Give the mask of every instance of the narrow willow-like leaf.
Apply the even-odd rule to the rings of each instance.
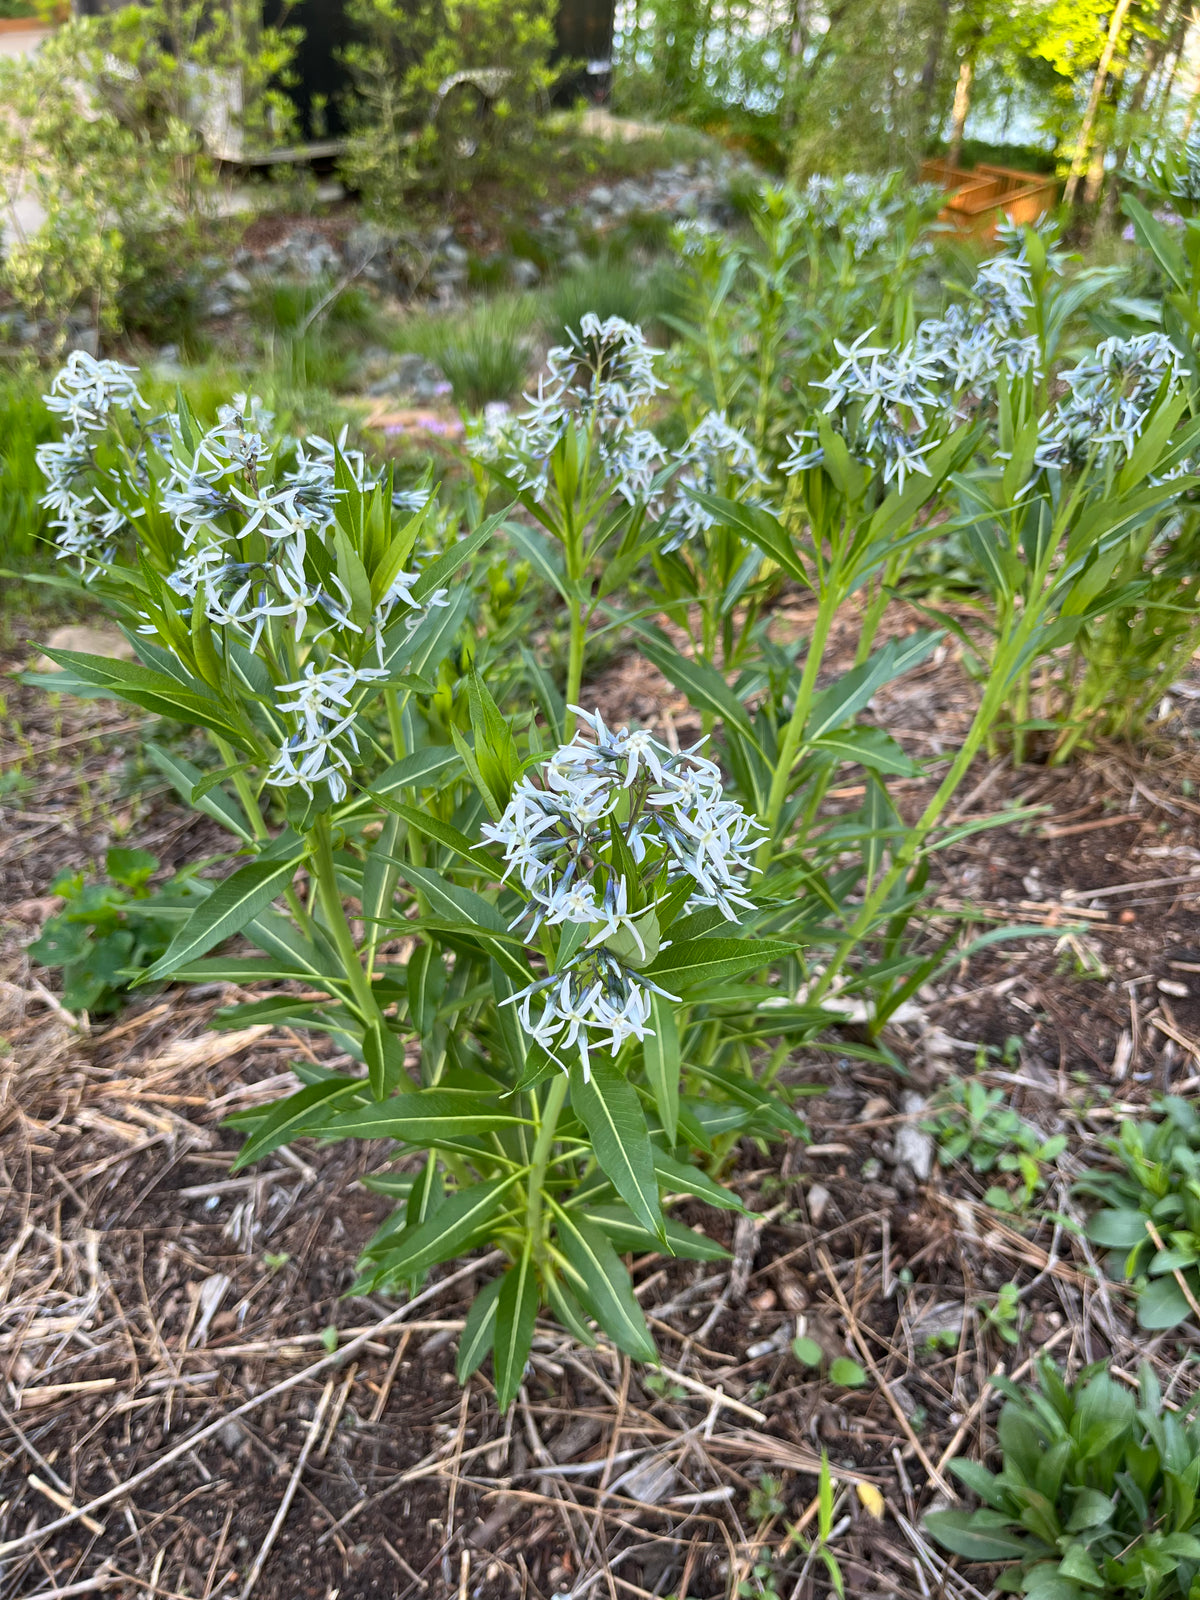
[[[641,1309],[633,1293],[629,1276],[612,1245],[600,1231],[584,1220],[558,1212],[557,1235],[570,1270],[571,1287],[588,1311],[619,1348],[639,1361],[657,1361],[657,1352]]]
[[[243,930],[292,882],[299,859],[282,862],[256,860],[244,865],[219,884],[175,936],[165,954],[150,967],[141,982],[169,976],[179,967],[204,955],[215,946]]]
[[[540,1297],[532,1254],[531,1242],[527,1240],[522,1256],[504,1275],[498,1297],[493,1342],[493,1363],[497,1400],[501,1411],[506,1411],[518,1392],[530,1352]]]
[[[460,1341],[456,1364],[456,1378],[462,1385],[477,1370],[492,1350],[497,1310],[497,1303],[504,1279],[498,1278],[490,1281],[479,1291],[469,1310]]]
[[[571,1104],[589,1132],[598,1163],[632,1211],[648,1230],[665,1243],[665,1234],[651,1145],[644,1113],[636,1092],[615,1066],[601,1056],[592,1060],[590,1080],[585,1081],[579,1063],[572,1064],[570,1074]]]
[[[644,1069],[653,1094],[658,1115],[669,1145],[673,1147],[677,1139],[680,1071],[680,1054],[678,1030],[673,1004],[656,994],[651,997],[650,1027],[653,1031],[652,1035],[648,1033],[643,1045]]]

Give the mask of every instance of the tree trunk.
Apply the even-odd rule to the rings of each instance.
[[[941,72],[946,37],[953,0],[940,0],[931,29],[926,58],[919,82],[918,96],[919,120],[923,139],[929,136],[931,118],[939,79]]]
[[[949,167],[958,166],[964,139],[965,125],[969,111],[975,63],[973,49],[965,55],[960,63],[953,104],[951,129],[947,160]]]
[[[1064,203],[1069,207],[1073,205],[1080,181],[1088,168],[1094,127],[1102,93],[1113,62],[1119,40],[1130,8],[1131,0],[1116,0],[1107,36],[1093,81],[1076,146],[1064,194]]]
[[[1087,171],[1084,189],[1084,204],[1090,207],[1095,205],[1099,199],[1105,176],[1106,147],[1102,141],[1097,141],[1094,147]]]
[[[1136,83],[1125,117],[1125,130],[1116,151],[1112,177],[1106,190],[1101,221],[1105,231],[1112,233],[1116,227],[1121,190],[1121,174],[1128,156],[1131,143],[1137,132],[1136,123],[1143,109],[1149,88],[1163,60],[1178,14],[1178,7],[1173,0],[1163,0],[1155,25],[1163,30],[1161,37],[1152,40],[1146,54],[1145,63]],[[1174,10],[1176,18],[1170,16]]]

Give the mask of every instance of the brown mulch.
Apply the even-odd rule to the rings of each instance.
[[[146,730],[108,702],[61,702],[10,683],[7,721],[23,779],[0,791],[0,1194],[0,1600],[73,1593],[333,1600],[354,1597],[728,1596],[764,1592],[755,1563],[772,1562],[782,1600],[827,1594],[824,1570],[805,1556],[822,1449],[839,1483],[834,1544],[850,1596],[980,1595],[979,1569],[957,1572],[920,1533],[920,1515],[952,1487],[945,1461],[986,1450],[995,1413],[987,1373],[1023,1371],[1041,1349],[1073,1363],[1106,1358],[1130,1374],[1146,1355],[1173,1366],[1175,1337],[1136,1334],[1123,1289],[1094,1280],[1086,1246],[1053,1220],[1027,1221],[990,1210],[970,1169],[921,1169],[910,1139],[937,1084],[977,1066],[1046,1132],[1069,1131],[1072,1145],[1043,1202],[1064,1213],[1079,1155],[1160,1093],[1200,1087],[1200,768],[1186,728],[1170,753],[1108,751],[1063,770],[983,762],[962,791],[963,817],[1020,805],[1030,813],[963,840],[936,859],[937,935],[1008,922],[1036,925],[1039,935],[983,950],[928,984],[883,1036],[905,1073],[831,1049],[794,1053],[785,1078],[827,1091],[802,1104],[813,1142],[766,1149],[743,1140],[730,1177],[755,1215],[743,1220],[690,1203],[681,1213],[730,1248],[731,1263],[633,1262],[634,1278],[663,1353],[663,1373],[644,1372],[610,1349],[580,1350],[544,1323],[519,1404],[499,1416],[485,1371],[460,1392],[453,1371],[461,1320],[487,1265],[443,1270],[411,1312],[386,1299],[345,1298],[357,1250],[389,1209],[358,1181],[388,1159],[383,1145],[301,1146],[231,1176],[238,1140],[221,1118],[295,1086],[291,1062],[330,1047],[284,1030],[208,1031],[213,1010],[239,996],[227,986],[155,993],[88,1027],[60,1010],[53,975],[31,967],[23,951],[48,911],[47,888],[59,869],[99,863],[112,842],[153,849],[167,869],[222,847],[214,829],[180,809],[138,753]],[[947,652],[877,699],[876,714],[917,755],[950,750],[968,715],[968,684]],[[625,657],[593,686],[604,715],[686,724],[686,711],[644,662]],[[864,1387],[838,1390],[789,1353],[797,1331],[868,1369]],[[1019,1284],[1026,1316],[1016,1348],[984,1324],[1001,1284]],[[853,650],[853,629],[837,641],[836,666]],[[98,1499],[87,1520],[53,1523]]]

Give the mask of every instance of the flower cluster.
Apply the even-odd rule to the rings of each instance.
[[[614,480],[617,492],[630,503],[646,495],[653,477],[653,462],[661,457],[661,447],[653,434],[639,426],[639,414],[664,384],[655,371],[654,362],[660,352],[650,346],[640,328],[616,316],[603,321],[590,312],[582,318],[577,331],[568,333],[568,343],[550,350],[536,396],[526,396],[529,408],[516,419],[499,418],[472,433],[472,446],[478,457],[507,463],[523,486],[540,500],[548,489],[550,456],[574,422],[589,431],[606,474]]]
[[[649,345],[641,329],[616,317],[603,321],[588,313],[567,345],[552,349],[536,396],[526,396],[530,408],[514,419],[505,408],[489,407],[470,435],[471,448],[478,458],[500,463],[519,484],[541,501],[549,487],[550,459],[574,419],[590,431],[597,461],[617,496],[662,521],[665,551],[674,550],[712,526],[713,520],[695,498],[696,493],[737,493],[767,483],[754,444],[721,413],[706,414],[679,451],[670,452],[640,419],[648,403],[667,385],[655,369],[660,352]]]
[[[238,394],[199,439],[178,415],[145,426],[132,369],[75,352],[54,382],[46,403],[70,428],[64,439],[40,447],[38,459],[49,485],[44,502],[52,511],[60,555],[76,557],[84,576],[111,564],[119,537],[138,510],[126,511],[120,495],[126,481],[135,477],[138,503],[152,502],[165,512],[179,538],[179,554],[165,584],[189,624],[197,608],[226,638],[254,652],[269,633],[279,676],[300,677],[276,689],[274,713],[282,744],[266,778],[274,785],[306,789],[326,780],[335,799],[342,798],[357,745],[354,724],[365,687],[384,677],[385,635],[395,617],[414,625],[428,607],[449,604],[446,590],[416,599],[417,571],[398,570],[367,616],[339,574],[334,535],[345,470],[359,491],[373,491],[380,483],[361,453],[317,437],[277,440],[272,433],[274,418],[258,399]],[[138,447],[125,453],[124,477],[96,467],[96,445],[119,411],[135,417]],[[420,511],[430,497],[423,490],[395,496],[399,510]],[[313,658],[313,648],[335,634],[325,666]],[[141,632],[156,636],[160,622],[143,612]],[[373,648],[378,666],[353,665]],[[148,446],[157,451],[151,471]]]
[[[761,466],[756,448],[743,431],[731,425],[724,413],[708,413],[692,431],[682,448],[673,456],[681,468],[674,480],[675,498],[666,511],[662,524],[669,532],[663,547],[664,552],[673,551],[713,526],[714,517],[696,498],[696,494],[729,495],[732,488],[747,490],[756,485],[766,486],[769,481]]]
[[[1020,333],[1033,303],[1030,267],[1019,255],[1002,255],[982,264],[971,291],[974,308],[953,305],[942,318],[924,320],[911,341],[895,349],[869,344],[872,329],[848,346],[835,341],[842,365],[814,386],[830,393],[823,411],[857,459],[882,472],[884,484],[895,478],[900,488],[911,473],[929,473],[924,458],[971,409],[988,397],[1003,377],[1037,370],[1039,355],[1037,338]],[[792,454],[781,467],[789,475],[820,465],[825,456],[814,430],[806,430],[789,437]]]
[[[928,205],[932,189],[923,185],[915,195],[894,171],[882,176],[854,173],[837,178],[821,175],[810,177],[805,187],[792,202],[792,211],[797,220],[845,240],[855,261],[862,261],[895,234],[897,216],[913,203],[922,208]]]
[[[119,537],[130,525],[134,513],[123,505],[115,483],[110,481],[108,495],[98,486],[95,449],[98,438],[108,430],[116,412],[141,423],[137,413],[147,408],[136,387],[136,370],[112,360],[100,360],[76,349],[53,380],[50,393],[44,397],[47,408],[65,421],[68,430],[60,440],[41,444],[35,456],[48,487],[40,502],[51,514],[50,526],[54,533],[59,558],[74,561],[79,576],[87,581],[111,563]],[[139,450],[133,457],[133,470],[138,473],[145,463]]]
[[[1063,468],[1081,465],[1090,460],[1120,462],[1128,456],[1142,432],[1160,389],[1174,390],[1181,379],[1183,364],[1179,353],[1166,335],[1153,332],[1127,339],[1112,337],[1100,342],[1091,358],[1061,375],[1070,392],[1042,419],[1035,461],[1040,467]]]
[[[333,656],[321,671],[310,661],[301,680],[280,686],[279,695],[295,697],[277,700],[276,711],[299,724],[282,745],[264,781],[278,787],[300,786],[310,797],[317,782],[326,781],[333,801],[341,801],[347,793],[345,777],[352,770],[345,746],[358,755],[359,747],[354,725],[358,709],[355,690],[387,675],[386,668],[355,667]]]
[[[646,731],[608,730],[599,715],[580,712],[581,729],[540,768],[540,784],[528,776],[518,784],[500,821],[483,825],[483,835],[503,848],[506,878],[514,874],[530,901],[513,926],[530,918],[529,939],[542,925],[583,927],[586,933],[560,968],[512,997],[524,1030],[561,1065],[559,1053],[577,1049],[586,1078],[591,1044],[605,1042],[615,1056],[627,1039],[647,1036],[652,994],[666,994],[642,971],[661,947],[655,908],[660,887],[686,880],[691,886],[687,907],[716,906],[729,921],[739,920],[736,908],[752,905],[744,893],[758,824],[737,802],[724,798],[720,769],[693,749],[674,753]],[[637,872],[633,882],[627,874],[630,861]]]

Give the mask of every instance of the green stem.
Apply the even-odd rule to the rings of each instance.
[[[575,715],[569,708],[580,703],[585,651],[586,629],[583,602],[571,601],[569,616],[570,634],[566,689],[566,704],[568,708],[566,713],[565,732],[568,740],[572,737],[575,725]]]
[[[345,912],[336,874],[329,820],[326,815],[317,819],[310,835],[311,864],[326,925],[341,958],[346,978],[354,997],[361,1019],[369,1022],[380,1018],[381,1014],[369,980],[363,968]]]
[[[1008,662],[1018,658],[1026,629],[1021,629],[1011,644],[1003,668],[994,672],[965,739],[946,776],[915,825],[910,829],[890,868],[863,902],[857,917],[809,996],[809,1003],[816,1005],[829,990],[848,958],[873,926],[880,910],[897,884],[914,864],[929,834],[937,824],[983,743],[1002,705],[1003,695],[1001,686],[1009,679]]]
[[[840,599],[840,587],[831,584],[821,596],[794,707],[779,750],[768,798],[766,821],[768,833],[759,848],[756,864],[764,872],[773,857],[781,814],[789,792],[792,773],[810,711],[817,678],[830,632]]]
[[[534,1249],[540,1253],[542,1242],[540,1236],[544,1195],[544,1182],[557,1125],[566,1097],[568,1082],[566,1074],[559,1074],[551,1081],[540,1117],[537,1116],[535,1096],[535,1116],[538,1126],[528,1182],[527,1237],[533,1241]]]
[[[225,766],[238,768],[233,773],[233,785],[247,817],[254,837],[260,842],[269,842],[271,835],[247,772],[239,768],[235,752],[220,735],[212,734],[213,739]],[[311,940],[312,924],[310,916],[292,884],[284,892],[288,906],[297,923]]]
[[[392,686],[385,689],[384,697],[392,746],[393,760],[399,761],[405,753],[405,744],[402,721],[402,708],[398,689]]]

